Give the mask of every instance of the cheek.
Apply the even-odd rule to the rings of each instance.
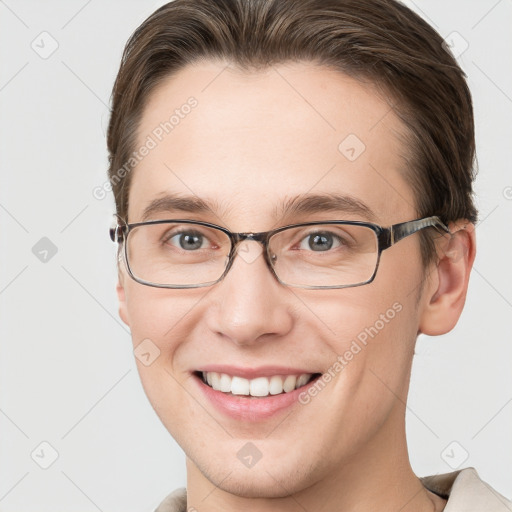
[[[398,298],[400,294],[382,295],[378,301],[373,295],[371,302],[360,289],[348,299],[339,302],[336,309],[331,300],[322,312],[331,318],[331,326],[337,335],[330,336],[330,348],[333,355],[331,365],[326,371],[334,376],[317,398],[312,398],[310,403],[312,416],[319,418],[328,414],[331,420],[322,424],[320,437],[324,439],[338,439],[340,450],[350,446],[354,449],[375,433],[387,419],[391,411],[406,401],[410,368],[413,353],[416,330],[414,305]],[[328,402],[330,413],[325,411]]]
[[[163,355],[173,352],[175,344],[179,343],[180,333],[186,332],[190,325],[194,313],[194,309],[200,301],[203,292],[188,293],[192,290],[169,290],[150,287],[131,282],[125,290],[126,298],[126,306],[130,319],[130,325],[134,347],[144,339],[150,339],[157,345]]]
[[[413,355],[418,323],[418,308],[416,304],[417,293],[411,293],[410,283],[418,280],[416,275],[402,273],[400,282],[383,272],[379,280],[367,286],[339,291],[337,300],[327,297],[315,305],[315,314],[328,326],[330,333],[327,339],[332,356],[331,368],[338,378],[334,379],[336,388],[335,399],[342,408],[352,403],[366,404],[370,408],[381,409],[387,398],[393,399],[393,393],[397,394],[405,400],[408,386],[408,378]]]
[[[182,348],[189,337],[194,336],[194,330],[198,324],[196,316],[204,291],[189,293],[182,290],[169,290],[153,288],[134,283],[126,288],[126,305],[130,318],[130,325],[136,363],[141,382],[147,397],[162,422],[170,431],[179,436],[183,416],[192,419],[198,415],[187,393],[183,393],[183,389],[188,386],[187,379],[191,378],[181,356]],[[178,416],[174,411],[181,411]]]
[[[200,320],[205,316],[204,300],[210,289],[171,290],[148,287],[134,282],[127,284],[125,291],[127,311],[130,317],[130,327],[135,357],[140,377],[146,393],[156,410],[161,403],[168,403],[171,396],[174,401],[183,395],[182,387],[190,376],[191,364],[190,357],[185,354],[190,351],[189,345],[190,340],[205,340],[204,343],[196,343],[193,352],[194,357],[201,357],[201,351],[207,348],[208,339],[204,330],[204,323]],[[147,365],[147,357],[141,357],[148,352],[154,357],[154,361]]]
[[[351,349],[351,345],[358,345],[365,348],[378,344],[397,342],[401,336],[397,336],[397,331],[401,331],[404,323],[409,319],[413,320],[410,316],[411,311],[410,302],[396,287],[392,293],[375,293],[376,287],[372,290],[372,284],[366,287],[348,289],[338,294],[337,298],[326,297],[319,301],[315,301],[314,305],[308,304],[309,308],[325,327],[329,335],[330,345],[334,353],[341,354]],[[357,346],[352,352],[357,353]]]

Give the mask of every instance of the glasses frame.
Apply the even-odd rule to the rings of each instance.
[[[127,223],[123,221],[110,229],[110,237],[113,242],[123,245],[122,252],[124,260],[128,273],[132,279],[141,284],[158,288],[179,289],[197,288],[211,286],[221,281],[227,275],[235,259],[237,246],[243,241],[250,240],[262,243],[264,257],[268,267],[279,283],[290,287],[306,289],[338,289],[362,286],[373,282],[378,270],[382,252],[407,237],[417,232],[430,227],[435,228],[446,234],[453,234],[437,215],[399,223],[386,227],[371,222],[336,220],[307,222],[283,226],[269,231],[253,233],[253,232],[234,233],[221,226],[206,222],[187,219],[174,219],[156,220],[134,223]],[[276,273],[272,263],[272,257],[269,253],[269,240],[274,235],[288,229],[315,225],[349,225],[366,227],[374,231],[378,242],[377,249],[377,259],[375,269],[371,277],[367,280],[356,284],[324,286],[300,285],[293,285],[282,281]],[[228,262],[221,276],[215,281],[193,285],[164,285],[144,280],[135,276],[130,266],[127,251],[127,241],[130,231],[137,227],[148,225],[164,224],[166,223],[180,223],[201,225],[219,230],[226,234],[231,242],[231,247],[228,257]]]

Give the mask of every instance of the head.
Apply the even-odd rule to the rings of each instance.
[[[455,233],[447,237],[432,229],[421,230],[383,252],[374,281],[363,286],[334,289],[304,289],[285,286],[274,277],[257,241],[246,242],[222,280],[208,287],[176,289],[146,286],[131,279],[121,258],[118,289],[121,317],[130,327],[135,347],[151,346],[152,363],[137,361],[145,392],[163,423],[183,448],[194,468],[224,490],[247,496],[278,496],[299,490],[337,471],[351,472],[359,464],[386,458],[384,446],[403,450],[404,408],[417,333],[442,334],[453,328],[462,310],[475,251],[473,225],[477,214],[472,200],[474,133],[471,98],[462,72],[436,32],[405,6],[390,0],[221,0],[177,0],[160,8],[137,29],[127,44],[113,91],[112,115],[108,131],[109,171],[119,218],[128,224],[149,220],[186,219],[216,224],[233,232],[263,232],[294,223],[340,220],[372,222],[384,226],[435,215]],[[305,385],[300,399],[270,414],[230,414],[215,402],[199,375],[204,369],[251,377],[305,373],[316,377],[316,387]],[[262,459],[255,465],[244,464],[244,450]]]

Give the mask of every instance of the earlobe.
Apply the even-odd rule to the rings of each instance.
[[[432,285],[426,288],[428,295],[420,317],[419,332],[432,336],[444,334],[454,328],[464,307],[471,269],[475,258],[476,250],[475,230],[473,224],[467,223],[461,229],[456,226],[449,226],[453,234],[449,239],[442,240],[438,253],[439,260],[432,271],[432,278],[428,280]]]
[[[118,298],[119,306],[119,315],[123,322],[128,326],[130,326],[129,317],[127,309],[127,306],[124,285],[124,277],[121,270],[119,270],[118,282],[116,286],[116,290]]]

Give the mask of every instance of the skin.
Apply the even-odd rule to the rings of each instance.
[[[226,278],[212,287],[183,290],[158,289],[135,283],[120,263],[118,291],[121,318],[130,328],[135,346],[148,337],[160,349],[160,356],[149,367],[137,362],[144,389],[158,416],[187,455],[188,506],[202,511],[422,511],[443,510],[446,501],[427,491],[413,473],[408,458],[405,431],[405,407],[415,342],[418,332],[434,335],[446,333],[455,325],[462,310],[475,251],[474,230],[469,224],[452,237],[438,240],[440,261],[426,269],[422,266],[417,233],[384,252],[375,281],[362,287],[332,290],[307,290],[283,286],[274,279],[261,256],[250,261],[238,256]],[[383,226],[418,218],[412,191],[405,180],[407,149],[403,144],[404,127],[384,99],[372,88],[338,72],[308,63],[287,63],[260,72],[242,72],[224,62],[204,61],[188,66],[162,84],[149,96],[138,131],[139,145],[173,111],[194,95],[199,105],[139,163],[133,172],[129,198],[128,222],[140,221],[145,206],[165,193],[190,194],[217,202],[218,209],[208,213],[163,212],[152,218],[188,218],[212,222],[239,232],[256,232],[307,220],[369,220],[363,216],[346,212],[322,212],[304,217],[277,217],[274,212],[282,200],[299,194],[336,192],[360,199],[375,212],[375,221]],[[277,364],[325,373],[363,329],[371,325],[396,302],[403,308],[308,405],[297,404],[265,421],[243,422],[222,415],[201,394],[190,373],[209,362],[252,367]],[[357,134],[367,149],[352,163],[337,148],[347,134]],[[249,440],[258,447],[263,457],[252,469],[243,466],[236,454]],[[248,242],[248,251],[259,251],[257,242]]]

